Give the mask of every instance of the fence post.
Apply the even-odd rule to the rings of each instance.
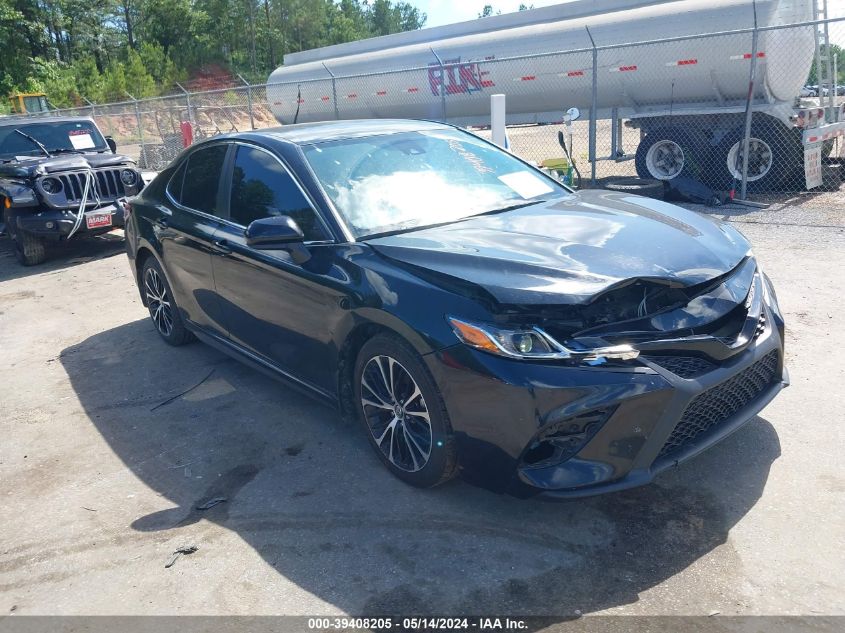
[[[332,95],[334,107],[335,119],[338,120],[339,118],[339,114],[337,98],[336,82],[334,73],[332,72],[324,62],[321,63],[325,69],[331,77],[332,87]]]
[[[89,106],[91,110],[91,114],[92,120],[95,116],[95,104],[84,96],[80,96]]]
[[[597,101],[598,79],[598,52],[592,35],[588,27],[585,27],[592,46],[592,87],[589,128],[589,159],[591,163],[591,185],[596,185],[596,172],[597,118]]]
[[[753,114],[752,105],[754,95],[756,75],[756,67],[758,43],[758,34],[756,8],[756,2],[753,2],[754,18],[754,29],[752,33],[751,59],[749,77],[749,86],[745,114],[745,124],[744,135],[742,143],[742,158],[741,179],[740,200],[746,200],[747,183],[748,155]]]
[[[441,106],[441,120],[446,123],[446,85],[445,68],[439,55],[434,51],[433,46],[429,48],[437,60],[440,70],[440,84]]]
[[[245,84],[247,89],[248,107],[251,129],[254,130],[256,129],[254,122],[253,108],[252,89],[251,84],[244,79],[239,72],[236,76]]]
[[[506,121],[506,95],[502,94],[494,94],[490,96],[491,104],[491,139],[493,143],[504,149],[508,149],[507,144]]]
[[[124,90],[125,93],[133,102],[140,145],[139,158],[139,163],[141,167],[146,167],[145,147],[142,120],[140,112],[138,100],[131,94]]]
[[[174,82],[177,87],[184,93],[186,101],[187,110],[188,118],[188,122],[193,126],[194,120],[191,103],[190,94],[180,83]]]

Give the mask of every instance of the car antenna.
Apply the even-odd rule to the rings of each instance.
[[[48,151],[44,145],[36,139],[30,135],[16,128],[14,131],[15,132],[26,138],[39,147],[40,150],[48,157],[52,158],[52,154]]]

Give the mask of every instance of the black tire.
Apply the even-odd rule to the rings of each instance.
[[[355,411],[377,456],[391,473],[408,484],[422,488],[429,488],[443,483],[457,475],[457,463],[455,442],[448,414],[439,389],[420,357],[409,344],[397,336],[386,334],[378,334],[363,345],[356,360],[353,377]],[[387,386],[389,372],[395,387],[392,394]],[[420,396],[407,398],[415,392],[414,387],[418,388]],[[423,413],[428,415],[428,431]],[[424,456],[427,440],[429,456]],[[398,403],[400,412],[395,409]]]
[[[44,240],[29,232],[18,229],[16,225],[16,217],[8,211],[4,215],[6,232],[10,236],[14,243],[14,247],[15,255],[20,264],[27,266],[33,266],[43,263],[47,258],[45,242]]]
[[[803,189],[803,155],[799,138],[777,120],[765,115],[758,115],[752,120],[747,189],[753,192],[759,192],[783,189]],[[718,146],[712,151],[707,181],[715,190],[728,190],[741,181],[728,167],[728,160],[735,158],[741,162],[741,144],[744,138],[744,126],[739,126],[727,134]],[[736,153],[731,153],[736,144],[740,144]]]
[[[615,178],[608,181],[604,184],[604,188],[609,190],[655,198],[662,199],[664,196],[665,187],[662,181],[645,178]]]
[[[143,264],[141,276],[142,291],[155,328],[164,341],[173,346],[180,346],[195,340],[194,336],[185,326],[182,316],[169,285],[160,265],[154,257],[150,256]]]
[[[681,175],[699,179],[707,164],[703,162],[707,155],[705,138],[694,130],[688,130],[675,127],[658,128],[647,133],[637,148],[635,156],[635,167],[638,176],[643,179],[670,180]]]

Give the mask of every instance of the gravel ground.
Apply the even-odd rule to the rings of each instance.
[[[845,369],[836,350],[845,333],[842,271],[845,267],[845,219],[839,193],[834,207],[809,194],[762,211],[732,206],[713,210],[690,207],[731,221],[751,239],[762,266],[774,281],[788,322],[787,360],[793,384],[754,420],[716,447],[641,489],[574,502],[546,503],[501,497],[457,481],[432,491],[415,491],[387,475],[358,429],[344,424],[336,413],[198,343],[174,350],[159,341],[140,303],[118,237],[70,245],[42,267],[22,269],[14,262],[7,239],[0,241],[0,499],[0,614],[240,614],[517,613],[566,617],[575,614],[845,614],[845,476],[842,469]],[[165,569],[173,551],[189,544],[199,548]],[[218,495],[227,501],[202,512],[195,507]]]

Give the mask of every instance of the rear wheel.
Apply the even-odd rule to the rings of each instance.
[[[142,289],[151,318],[160,336],[170,345],[179,346],[194,340],[194,336],[185,326],[180,312],[173,298],[172,292],[159,264],[151,255],[142,266]]]
[[[657,129],[647,133],[638,146],[635,157],[635,165],[638,176],[643,179],[670,180],[682,175],[699,179],[701,169],[700,160],[703,153],[704,143],[695,132],[678,128],[671,127]]]
[[[767,191],[785,188],[802,188],[803,173],[799,178],[803,158],[799,140],[784,126],[770,117],[754,118],[752,124],[748,149],[747,187],[749,191]],[[715,149],[713,160],[712,185],[717,189],[729,189],[733,183],[739,183],[742,179],[743,147],[744,143],[744,127],[740,126],[729,133]]]
[[[381,334],[374,337],[363,346],[357,358],[354,375],[354,386],[357,412],[366,430],[369,441],[384,465],[397,477],[414,486],[425,488],[435,486],[452,478],[458,470],[452,429],[439,389],[417,353],[401,339],[391,335]]]

